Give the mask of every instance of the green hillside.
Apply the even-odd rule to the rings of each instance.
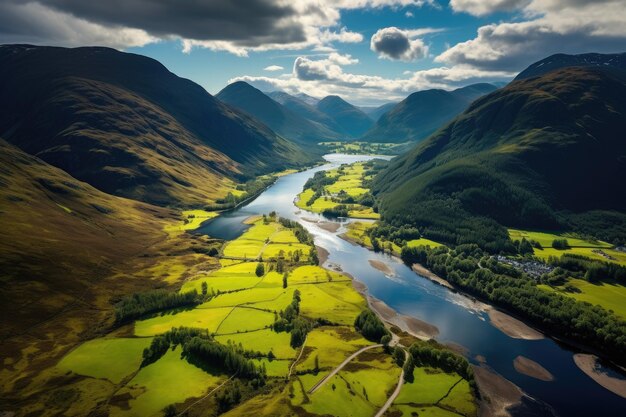
[[[426,90],[413,93],[404,100],[382,114],[375,125],[363,136],[362,140],[372,142],[395,142],[399,143],[423,140],[468,107],[471,102],[481,96],[490,93],[496,89],[495,85],[482,83],[470,85],[453,91],[447,91],[439,89]]]
[[[359,137],[373,125],[373,120],[363,112],[361,110],[337,96],[328,96],[317,103],[317,109],[331,118],[341,127],[341,133],[347,136],[355,138]]]
[[[621,191],[626,173],[626,142],[621,134],[626,128],[626,75],[619,70],[588,67],[560,69],[537,78],[517,81],[476,101],[462,114],[407,154],[395,160],[375,179],[374,190],[381,199],[381,210],[384,221],[397,226],[407,224],[419,227],[427,237],[451,243],[476,242],[487,249],[500,250],[508,244],[507,231],[502,225],[524,228],[555,229],[574,229],[611,242],[623,240],[626,233],[626,195]]]
[[[296,145],[280,137],[264,125],[216,100],[199,85],[176,76],[155,60],[106,48],[63,48],[8,45],[0,47],[0,107],[4,110],[0,116],[0,134],[9,142],[105,192],[162,205],[176,202],[180,204],[202,203],[224,197],[233,180],[241,181],[258,174],[301,165],[311,161]]]

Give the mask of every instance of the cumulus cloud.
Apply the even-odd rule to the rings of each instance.
[[[396,27],[388,27],[378,30],[371,38],[370,45],[370,49],[378,54],[382,58],[393,60],[411,61],[425,57],[428,52],[428,48],[421,39],[411,39],[412,33],[409,31],[399,29]]]
[[[436,57],[435,61],[449,65],[462,64],[490,70],[520,70],[531,63],[555,53],[608,52],[623,52],[626,39],[626,10],[622,0],[599,0],[592,2],[580,0],[534,0],[521,10],[525,20],[521,21],[492,24],[480,27],[475,38],[455,45]]]
[[[344,71],[345,66],[357,63],[355,59],[348,55],[331,54],[326,57],[317,59],[310,57],[300,56],[295,59],[292,74],[287,76],[273,77],[242,76],[233,78],[228,82],[245,81],[264,90],[280,90],[295,94],[301,92],[318,97],[334,94],[349,97],[351,101],[361,105],[381,103],[388,100],[400,100],[415,91],[431,88],[451,89],[476,82],[483,82],[507,80],[515,76],[514,72],[480,70],[469,66],[461,65],[453,67],[444,67],[418,71],[406,71],[403,78],[386,78],[374,75],[358,74]]]
[[[273,72],[280,71],[284,69],[284,67],[277,65],[271,65],[266,67],[265,66],[264,70],[267,71]]]
[[[109,0],[105,2],[77,0],[0,0],[0,33],[4,42],[16,42],[27,39],[33,42],[59,45],[96,44],[121,48],[142,45],[164,39],[180,39],[185,53],[199,47],[217,50],[224,50],[244,57],[250,51],[259,51],[277,49],[302,49],[311,47],[327,51],[333,42],[362,42],[363,36],[340,26],[341,11],[347,9],[416,6],[421,6],[433,0],[205,0],[201,1],[161,0]],[[27,25],[17,25],[20,21]]]

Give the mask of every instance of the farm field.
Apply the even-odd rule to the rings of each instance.
[[[601,241],[586,240],[566,234],[551,233],[519,230],[515,229],[509,229],[509,235],[512,240],[520,240],[523,238],[537,242],[542,246],[542,249],[534,248],[534,255],[540,258],[546,260],[551,256],[559,257],[565,253],[580,255],[596,260],[607,262],[613,262],[621,265],[626,266],[626,253],[615,250],[611,244]],[[552,242],[556,239],[566,239],[570,248],[561,250],[552,247]]]
[[[311,201],[315,196],[315,190],[311,188],[304,189],[298,196],[296,204],[299,208],[318,213],[322,213],[326,210],[333,210],[340,206],[345,206],[349,217],[368,219],[379,219],[380,215],[373,210],[373,208],[365,205],[359,204],[359,199],[370,191],[364,183],[372,178],[367,172],[368,167],[367,163],[355,163],[348,165],[344,165],[338,168],[327,171],[323,175],[332,181],[330,184],[323,185],[323,191],[320,196]],[[347,197],[349,200],[344,201]]]
[[[582,301],[601,306],[607,310],[611,310],[617,315],[626,320],[626,305],[624,301],[626,298],[626,287],[622,285],[615,283],[604,282],[592,283],[582,279],[570,278],[565,285],[557,287],[553,287],[543,284],[538,285],[539,288],[548,291],[555,291],[565,296],[571,297],[577,300]],[[565,291],[565,286],[573,286],[581,292]]]
[[[417,367],[414,372],[414,382],[404,384],[399,395],[394,402],[392,409],[399,412],[404,416],[410,416],[412,412],[417,410],[419,415],[438,416],[456,415],[475,416],[478,411],[468,382],[455,373],[449,374],[437,369]]]
[[[393,155],[400,154],[402,149],[407,146],[405,144],[387,143],[353,142],[334,142],[331,141],[327,142],[321,142],[317,145],[323,146],[328,152],[336,153],[357,154],[364,155],[362,154],[379,155]]]
[[[354,289],[350,277],[310,264],[309,256],[291,257],[282,253],[282,272],[278,272],[279,261],[265,257],[263,262],[221,259],[216,270],[198,272],[179,287],[180,294],[195,290],[202,298],[197,305],[149,314],[105,337],[86,342],[66,355],[56,366],[60,372],[81,377],[81,391],[96,383],[118,384],[118,389],[109,402],[108,411],[111,416],[161,416],[164,408],[173,405],[179,412],[232,376],[219,362],[203,368],[189,356],[184,354],[186,341],[175,342],[154,359],[144,362],[145,350],[165,334],[176,334],[181,327],[203,329],[205,338],[242,354],[264,377],[274,396],[247,394],[241,405],[225,415],[257,415],[260,406],[266,415],[284,415],[302,409],[313,415],[372,416],[386,401],[390,391],[396,386],[401,370],[381,348],[363,352],[344,367],[314,394],[306,394],[307,390],[356,351],[375,342],[366,340],[354,327],[355,318],[368,306],[364,297]],[[239,238],[224,244],[234,252],[255,241],[261,249],[271,245],[282,245],[301,248],[303,253],[312,250],[308,244],[299,242],[293,230],[271,218],[256,218],[250,221],[254,225]],[[277,331],[273,327],[288,309],[293,307],[297,295],[297,316],[311,326],[303,342],[294,344],[293,335],[288,331]],[[111,395],[111,385],[103,386],[92,392],[93,401],[102,401]],[[235,378],[219,390],[227,390],[234,384],[245,383],[245,378]],[[205,404],[215,404],[213,398]]]

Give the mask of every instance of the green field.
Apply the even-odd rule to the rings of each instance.
[[[357,198],[370,191],[364,187],[364,180],[368,179],[365,174],[365,168],[363,163],[356,163],[331,170],[325,172],[326,177],[335,179],[333,183],[324,186],[324,195],[316,199],[311,205],[307,205],[310,199],[314,196],[315,192],[309,188],[302,191],[298,196],[296,204],[299,208],[313,212],[320,213],[327,209],[331,209],[340,206],[339,193],[343,191],[349,196]],[[369,219],[380,219],[380,214],[373,212],[373,208],[354,203],[347,203],[349,217]]]
[[[445,373],[440,370],[428,368],[419,367],[415,369],[413,382],[404,384],[399,395],[395,400],[393,408],[403,412],[403,415],[410,416],[411,405],[417,408],[420,415],[440,415],[444,416],[448,415],[447,411],[434,405],[437,404],[464,416],[476,416],[477,408],[468,382],[455,373],[451,374]],[[422,407],[429,410],[422,413]]]
[[[296,355],[296,351],[290,345],[290,335],[286,332],[277,332],[268,329],[255,332],[251,332],[235,334],[220,336],[216,336],[216,340],[226,344],[229,340],[236,344],[241,343],[244,348],[249,350],[258,351],[266,354],[271,350],[278,359],[293,359]]]
[[[222,321],[230,312],[232,308],[227,307],[225,308],[218,308],[204,309],[198,308],[190,310],[186,310],[175,314],[165,314],[149,319],[137,321],[135,324],[135,336],[152,336],[166,332],[173,328],[182,326],[203,328],[211,332],[215,332]]]
[[[565,285],[577,288],[581,292],[575,292],[565,291],[565,286],[557,287],[553,287],[541,284],[537,287],[547,291],[556,291],[563,295],[574,298],[578,300],[601,306],[607,310],[611,310],[617,315],[626,319],[626,303],[623,301],[626,300],[626,287],[616,283],[607,283],[605,282],[593,283],[580,279],[570,278]]]
[[[362,142],[357,141],[353,142],[344,142],[330,141],[328,142],[321,142],[317,145],[324,147],[328,152],[337,153],[358,154],[363,155],[367,154],[372,155],[396,155],[401,153],[403,148],[408,144],[386,143]]]
[[[212,375],[190,364],[180,357],[180,348],[170,350],[158,361],[141,369],[137,375],[133,378],[119,394],[129,394],[133,398],[128,402],[129,410],[113,408],[112,416],[149,416],[157,414],[167,405],[181,402],[190,397],[199,397],[221,382],[226,376]]]
[[[309,333],[306,346],[309,348],[298,363],[296,367],[297,371],[314,370],[316,358],[320,369],[330,369],[338,365],[347,357],[359,349],[371,343],[365,339],[359,334],[349,329],[345,328],[321,327]]]
[[[551,256],[559,257],[565,254],[573,254],[585,256],[592,259],[607,262],[612,262],[626,266],[626,253],[614,250],[612,245],[606,242],[582,239],[568,234],[518,230],[516,229],[508,229],[511,240],[520,240],[524,238],[538,242],[543,249],[534,248],[534,254],[540,258],[546,260]],[[562,250],[552,248],[552,242],[556,239],[567,239],[570,248]]]
[[[218,329],[216,331],[217,334],[229,334],[257,330],[267,328],[276,320],[274,314],[266,311],[258,310],[254,308],[236,307],[232,311],[222,322]]]
[[[88,341],[66,355],[56,367],[64,371],[71,371],[77,374],[97,378],[104,378],[116,384],[140,367],[142,350],[150,344],[152,338],[122,338],[116,339],[102,338]]]

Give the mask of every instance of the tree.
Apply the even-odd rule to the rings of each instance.
[[[381,249],[380,244],[377,238],[373,238],[371,239],[372,245],[374,252],[379,252]]]
[[[519,254],[523,255],[528,254],[534,254],[533,247],[529,241],[524,238],[522,238],[522,239],[519,243],[519,248],[518,250]]]
[[[166,417],[173,417],[177,415],[177,411],[175,406],[172,404],[170,404],[163,409],[163,416]]]
[[[259,262],[256,267],[256,268],[255,272],[257,277],[262,277],[265,273],[265,268],[263,263],[261,262]]]
[[[405,362],[403,367],[404,373],[404,378],[405,382],[410,383],[414,382],[414,367],[415,369],[414,361],[412,355],[409,355]]]
[[[287,288],[288,284],[288,274],[286,271],[283,275],[283,288]]]
[[[281,273],[285,272],[284,271],[284,263],[283,259],[279,258],[276,263],[276,272]]]
[[[568,249],[570,247],[568,242],[567,239],[561,238],[557,238],[559,239],[554,239],[552,243],[552,247],[555,249],[562,250]]]
[[[394,350],[393,354],[394,362],[399,366],[403,366],[405,361],[405,356],[404,351],[401,347],[396,347]]]
[[[383,336],[382,337],[380,341],[383,346],[386,353],[389,353],[390,349],[389,344],[391,341],[392,340],[391,335],[387,334]]]
[[[203,297],[204,296],[206,296],[208,291],[208,286],[206,282],[204,280],[201,285],[201,289]]]
[[[314,373],[317,375],[320,369],[319,366],[319,360],[317,355],[316,354],[314,361]]]

